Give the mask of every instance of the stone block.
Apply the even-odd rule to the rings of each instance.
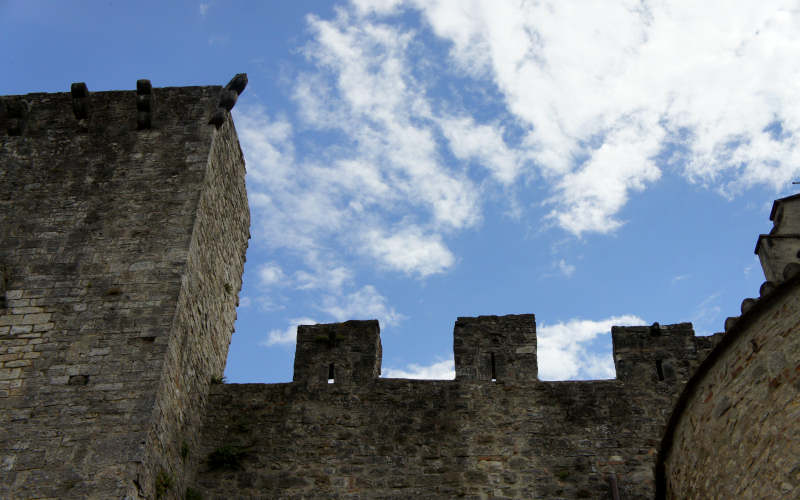
[[[22,324],[29,324],[31,325],[39,323],[45,323],[49,322],[51,315],[50,313],[35,313],[33,314],[25,314],[22,320]]]
[[[21,368],[14,368],[8,367],[10,368],[0,368],[0,380],[7,380],[16,379],[20,377],[21,373]]]

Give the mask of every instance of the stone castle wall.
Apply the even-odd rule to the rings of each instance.
[[[664,473],[661,498],[800,498],[800,279],[796,278],[761,299],[726,332],[725,340],[697,373],[682,397],[667,433],[662,457]]]
[[[243,158],[229,112],[247,81],[240,74],[225,87],[151,88],[148,81],[137,82],[137,91],[90,93],[80,84],[67,93],[0,97],[0,498],[297,498],[723,498],[800,496],[798,413],[800,331],[800,195],[775,201],[772,232],[759,238],[756,249],[767,276],[760,300],[745,299],[741,318],[728,318],[725,335],[695,337],[690,324],[612,328],[616,380],[568,382],[538,382],[534,315],[459,317],[454,328],[455,381],[380,379],[381,344],[376,320],[300,327],[293,383],[211,385],[223,373],[250,231]]]
[[[296,364],[295,382],[286,384],[227,384],[213,387],[201,439],[203,458],[195,488],[205,499],[253,498],[608,498],[613,489],[623,498],[652,498],[654,493],[654,467],[657,446],[673,402],[691,371],[708,351],[708,339],[694,337],[690,325],[615,328],[614,337],[619,356],[632,370],[618,380],[567,382],[542,382],[497,368],[493,383],[489,368],[476,371],[477,359],[490,360],[492,351],[499,367],[503,355],[521,357],[529,364],[517,366],[522,373],[536,373],[536,361],[527,346],[535,345],[534,315],[498,317],[459,318],[456,327],[460,358],[468,367],[455,367],[462,376],[452,381],[422,381],[387,379],[334,379],[332,383],[308,383],[307,372],[327,373],[330,360],[357,359],[362,366],[375,366],[374,361],[364,363],[363,345],[374,346],[374,339],[363,336],[371,322],[352,322],[314,329],[325,334],[314,337],[305,332],[298,340],[298,353],[318,350],[319,356],[304,355],[299,359],[320,365],[316,371]],[[343,330],[347,325],[359,335],[338,334],[341,343],[331,344],[328,333]],[[349,356],[345,339],[359,338],[359,356]],[[688,371],[666,368],[667,376],[659,378],[656,359],[667,367],[686,367]],[[492,340],[495,336],[518,343],[516,350]]]
[[[221,375],[231,333],[248,235],[248,217],[242,157],[230,119],[218,129],[207,123],[217,108],[221,87],[152,88],[145,107],[136,92],[61,93],[3,97],[0,107],[0,264],[3,271],[0,310],[0,498],[154,498],[157,491],[182,482],[181,444],[190,450],[196,446],[195,432],[211,375]]]

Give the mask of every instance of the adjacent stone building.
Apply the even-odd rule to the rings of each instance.
[[[800,498],[800,231],[800,196],[777,200],[771,216],[776,228],[759,238],[756,249],[767,277],[759,298],[745,299],[740,317],[727,319],[724,334],[696,338],[690,323],[612,328],[615,380],[547,382],[537,380],[535,315],[459,317],[454,325],[455,380],[424,381],[380,378],[382,345],[377,320],[299,327],[293,382],[280,384],[218,384],[229,345],[249,232],[243,158],[229,112],[247,83],[239,74],[225,87],[154,88],[141,79],[135,91],[92,92],[83,84],[73,84],[71,92],[0,97],[0,498],[123,498],[127,499],[332,498]]]

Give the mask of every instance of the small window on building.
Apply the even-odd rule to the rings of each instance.
[[[335,380],[334,365],[332,362],[329,366],[328,375],[328,382],[329,384],[333,384]]]

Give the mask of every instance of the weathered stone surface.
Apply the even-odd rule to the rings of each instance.
[[[742,315],[746,314],[757,302],[757,300],[753,298],[747,298],[742,301],[740,308]]]
[[[793,262],[786,265],[783,270],[782,275],[784,280],[788,280],[800,274],[800,263]]]
[[[375,366],[377,326],[368,321],[300,328],[295,382],[287,384],[214,385],[202,435],[201,466],[194,488],[208,498],[228,498],[232,495],[248,498],[609,498],[612,474],[622,498],[653,498],[655,450],[672,403],[694,365],[707,353],[706,345],[698,346],[689,324],[661,326],[655,334],[650,327],[615,328],[615,345],[621,346],[618,355],[631,367],[647,365],[648,375],[616,380],[577,382],[540,382],[529,369],[530,378],[497,376],[493,383],[488,368],[481,380],[421,381],[375,378],[309,385],[297,373],[306,373],[303,363],[327,368],[323,353],[337,354],[338,359],[351,357],[353,352],[368,353],[351,359],[367,359]],[[454,335],[463,342],[456,349],[491,347],[499,353],[525,351],[536,340],[533,315],[458,318]],[[349,332],[361,328],[362,348],[346,343],[356,338]],[[656,361],[663,360],[669,377],[659,381]],[[659,339],[656,349],[642,342],[653,335]]]
[[[800,498],[800,415],[798,408],[800,400],[800,286],[796,283],[773,292],[768,303],[759,303],[757,310],[750,311],[747,324],[739,325],[731,338],[717,349],[683,396],[685,406],[679,405],[674,427],[667,432],[665,451],[665,497],[673,498]]]
[[[239,73],[234,76],[225,87],[226,90],[230,90],[235,92],[238,94],[242,94],[246,87],[248,83],[248,79],[247,74],[243,73]]]
[[[211,377],[222,373],[233,323],[248,233],[249,218],[244,183],[244,165],[232,121],[216,129],[206,124],[217,104],[220,87],[155,88],[161,106],[154,110],[153,129],[137,132],[136,92],[88,92],[80,85],[65,93],[4,97],[2,102],[28,102],[25,127],[18,136],[0,134],[0,261],[7,269],[4,293],[7,306],[0,313],[0,498],[154,498],[158,476],[172,477],[172,496],[177,498],[196,459],[197,431]],[[91,100],[91,113],[84,115],[85,134],[76,129],[73,102]],[[0,131],[17,117],[0,114]],[[180,455],[184,443],[190,454]],[[85,102],[75,112],[82,115]]]
[[[774,291],[777,286],[775,282],[770,281],[766,281],[759,287],[759,296],[763,298],[769,295]]]
[[[520,315],[464,317],[457,319],[454,330],[454,354],[456,379],[463,380],[533,381],[537,379],[536,339],[535,318],[533,314]]]
[[[370,382],[381,374],[381,359],[382,349],[380,339],[378,322],[373,320],[321,325],[302,325],[298,328],[293,381],[313,386],[330,383],[349,385]]]

